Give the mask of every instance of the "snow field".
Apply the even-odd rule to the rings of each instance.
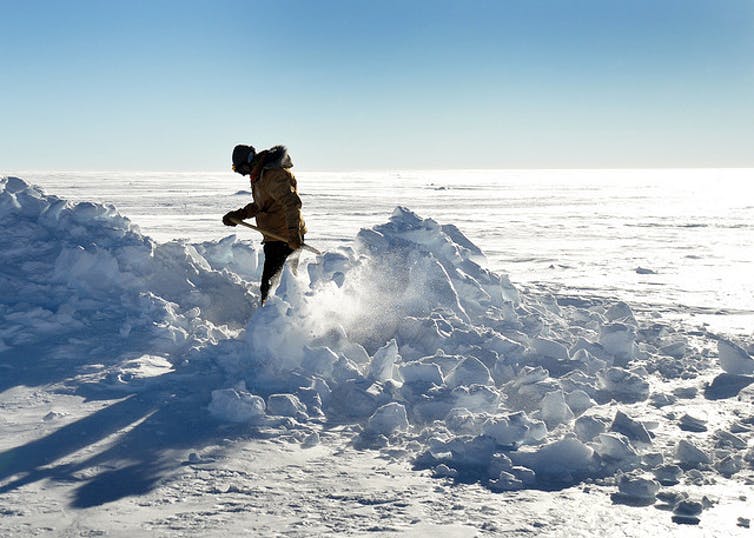
[[[17,178],[5,178],[0,185],[0,221],[7,233],[0,237],[3,258],[0,285],[5,290],[0,305],[0,351],[13,357],[45,354],[91,366],[90,382],[129,391],[143,391],[168,371],[179,372],[197,363],[221,370],[225,381],[213,389],[206,410],[219,421],[297,432],[308,447],[317,444],[317,428],[323,424],[348,424],[355,447],[395,453],[439,478],[479,483],[493,491],[558,489],[584,482],[615,486],[615,501],[642,505],[667,500],[678,518],[695,519],[706,506],[694,489],[724,479],[752,480],[754,464],[751,376],[754,362],[745,343],[641,318],[625,303],[575,297],[562,298],[519,290],[504,276],[486,270],[483,254],[457,229],[398,207],[387,223],[359,232],[354,248],[341,248],[283,270],[277,289],[264,308],[255,307],[261,252],[234,237],[198,244],[177,241],[157,245],[112,208],[86,202],[73,204],[47,194]],[[690,488],[677,493],[678,483]]]

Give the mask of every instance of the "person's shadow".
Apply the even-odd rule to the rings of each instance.
[[[211,397],[210,390],[222,384],[222,374],[208,363],[199,361],[204,366],[173,371],[152,379],[147,390],[130,394],[95,386],[82,385],[75,391],[89,400],[113,401],[109,405],[34,441],[0,452],[0,495],[43,479],[82,484],[76,488],[72,507],[97,506],[126,496],[142,494],[149,491],[185,461],[185,450],[197,451],[218,439],[218,424],[205,409]],[[6,354],[2,362],[14,377],[4,376],[0,390],[22,384],[37,386],[61,380],[67,368],[62,365],[45,369],[39,365],[45,362],[42,357],[31,368],[23,369],[18,354]],[[72,458],[78,451],[95,452],[90,457]],[[106,469],[91,477],[92,469]],[[223,431],[224,437],[233,432]],[[70,376],[70,362],[67,369]]]

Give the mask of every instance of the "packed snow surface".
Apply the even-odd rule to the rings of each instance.
[[[729,479],[752,480],[754,459],[750,384],[754,373],[751,342],[735,341],[702,330],[684,331],[651,316],[641,316],[624,302],[521,291],[505,276],[488,270],[484,254],[455,226],[424,218],[403,207],[396,208],[388,222],[360,231],[352,247],[342,247],[284,268],[275,292],[263,308],[257,306],[261,251],[234,236],[194,245],[182,240],[156,244],[111,206],[69,202],[46,193],[18,178],[10,177],[0,183],[0,249],[3,253],[0,306],[0,349],[9,363],[70,362],[72,389],[145,391],[165,378],[205,390],[206,400],[194,410],[224,423],[292,435],[307,447],[317,445],[322,426],[340,425],[357,450],[374,449],[403,459],[441,479],[480,484],[491,491],[554,490],[585,483],[614,486],[616,502],[651,505],[675,484],[703,485]],[[748,407],[732,409],[730,400],[748,401]],[[689,499],[675,496],[670,509]]]

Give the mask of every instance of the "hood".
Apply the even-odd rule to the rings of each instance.
[[[292,168],[293,166],[291,159],[285,146],[281,145],[277,145],[266,151],[267,155],[265,158],[263,169],[288,168]]]

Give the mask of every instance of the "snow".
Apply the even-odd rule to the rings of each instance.
[[[732,342],[721,338],[718,341],[718,353],[721,367],[726,373],[737,375],[754,375],[754,359],[744,349]]]
[[[4,364],[5,389],[22,384],[23,375],[52,363],[69,372],[57,390],[93,399],[122,398],[120,406],[159,413],[157,402],[177,402],[181,419],[198,422],[198,430],[178,432],[182,420],[170,420],[170,430],[193,451],[183,456],[193,466],[215,461],[199,446],[223,441],[223,432],[249,431],[311,451],[324,451],[337,442],[427,471],[436,479],[476,485],[487,494],[556,491],[592,484],[611,489],[616,501],[651,505],[662,490],[683,483],[691,492],[726,481],[739,485],[752,477],[752,429],[754,418],[744,405],[730,400],[746,386],[722,376],[748,377],[752,360],[744,346],[702,330],[689,331],[614,299],[561,298],[547,292],[518,289],[507,276],[489,270],[483,253],[457,228],[398,206],[385,223],[360,230],[353,243],[285,268],[265,307],[256,306],[261,252],[236,236],[194,244],[184,240],[155,243],[112,206],[68,202],[16,178],[5,178],[0,185],[0,247],[4,254],[0,283],[5,292],[0,300],[0,346]],[[38,417],[47,424],[71,418],[48,408]],[[0,475],[6,488],[25,467],[15,463],[12,475]],[[675,515],[706,518],[680,507]],[[139,420],[127,421],[122,427],[138,429]],[[711,407],[701,420],[698,408]],[[85,502],[99,502],[95,492]]]
[[[649,504],[653,504],[657,493],[660,489],[660,485],[657,481],[643,477],[635,477],[628,475],[621,475],[618,480],[618,495],[621,500]]]
[[[211,395],[212,399],[209,405],[208,409],[211,415],[220,420],[231,422],[251,422],[259,419],[264,416],[265,410],[265,403],[263,399],[258,396],[253,395],[244,390],[228,388],[214,390]]]
[[[368,419],[365,431],[373,435],[384,435],[393,433],[397,431],[407,431],[409,424],[405,408],[402,404],[395,402],[390,402],[378,408]]]

